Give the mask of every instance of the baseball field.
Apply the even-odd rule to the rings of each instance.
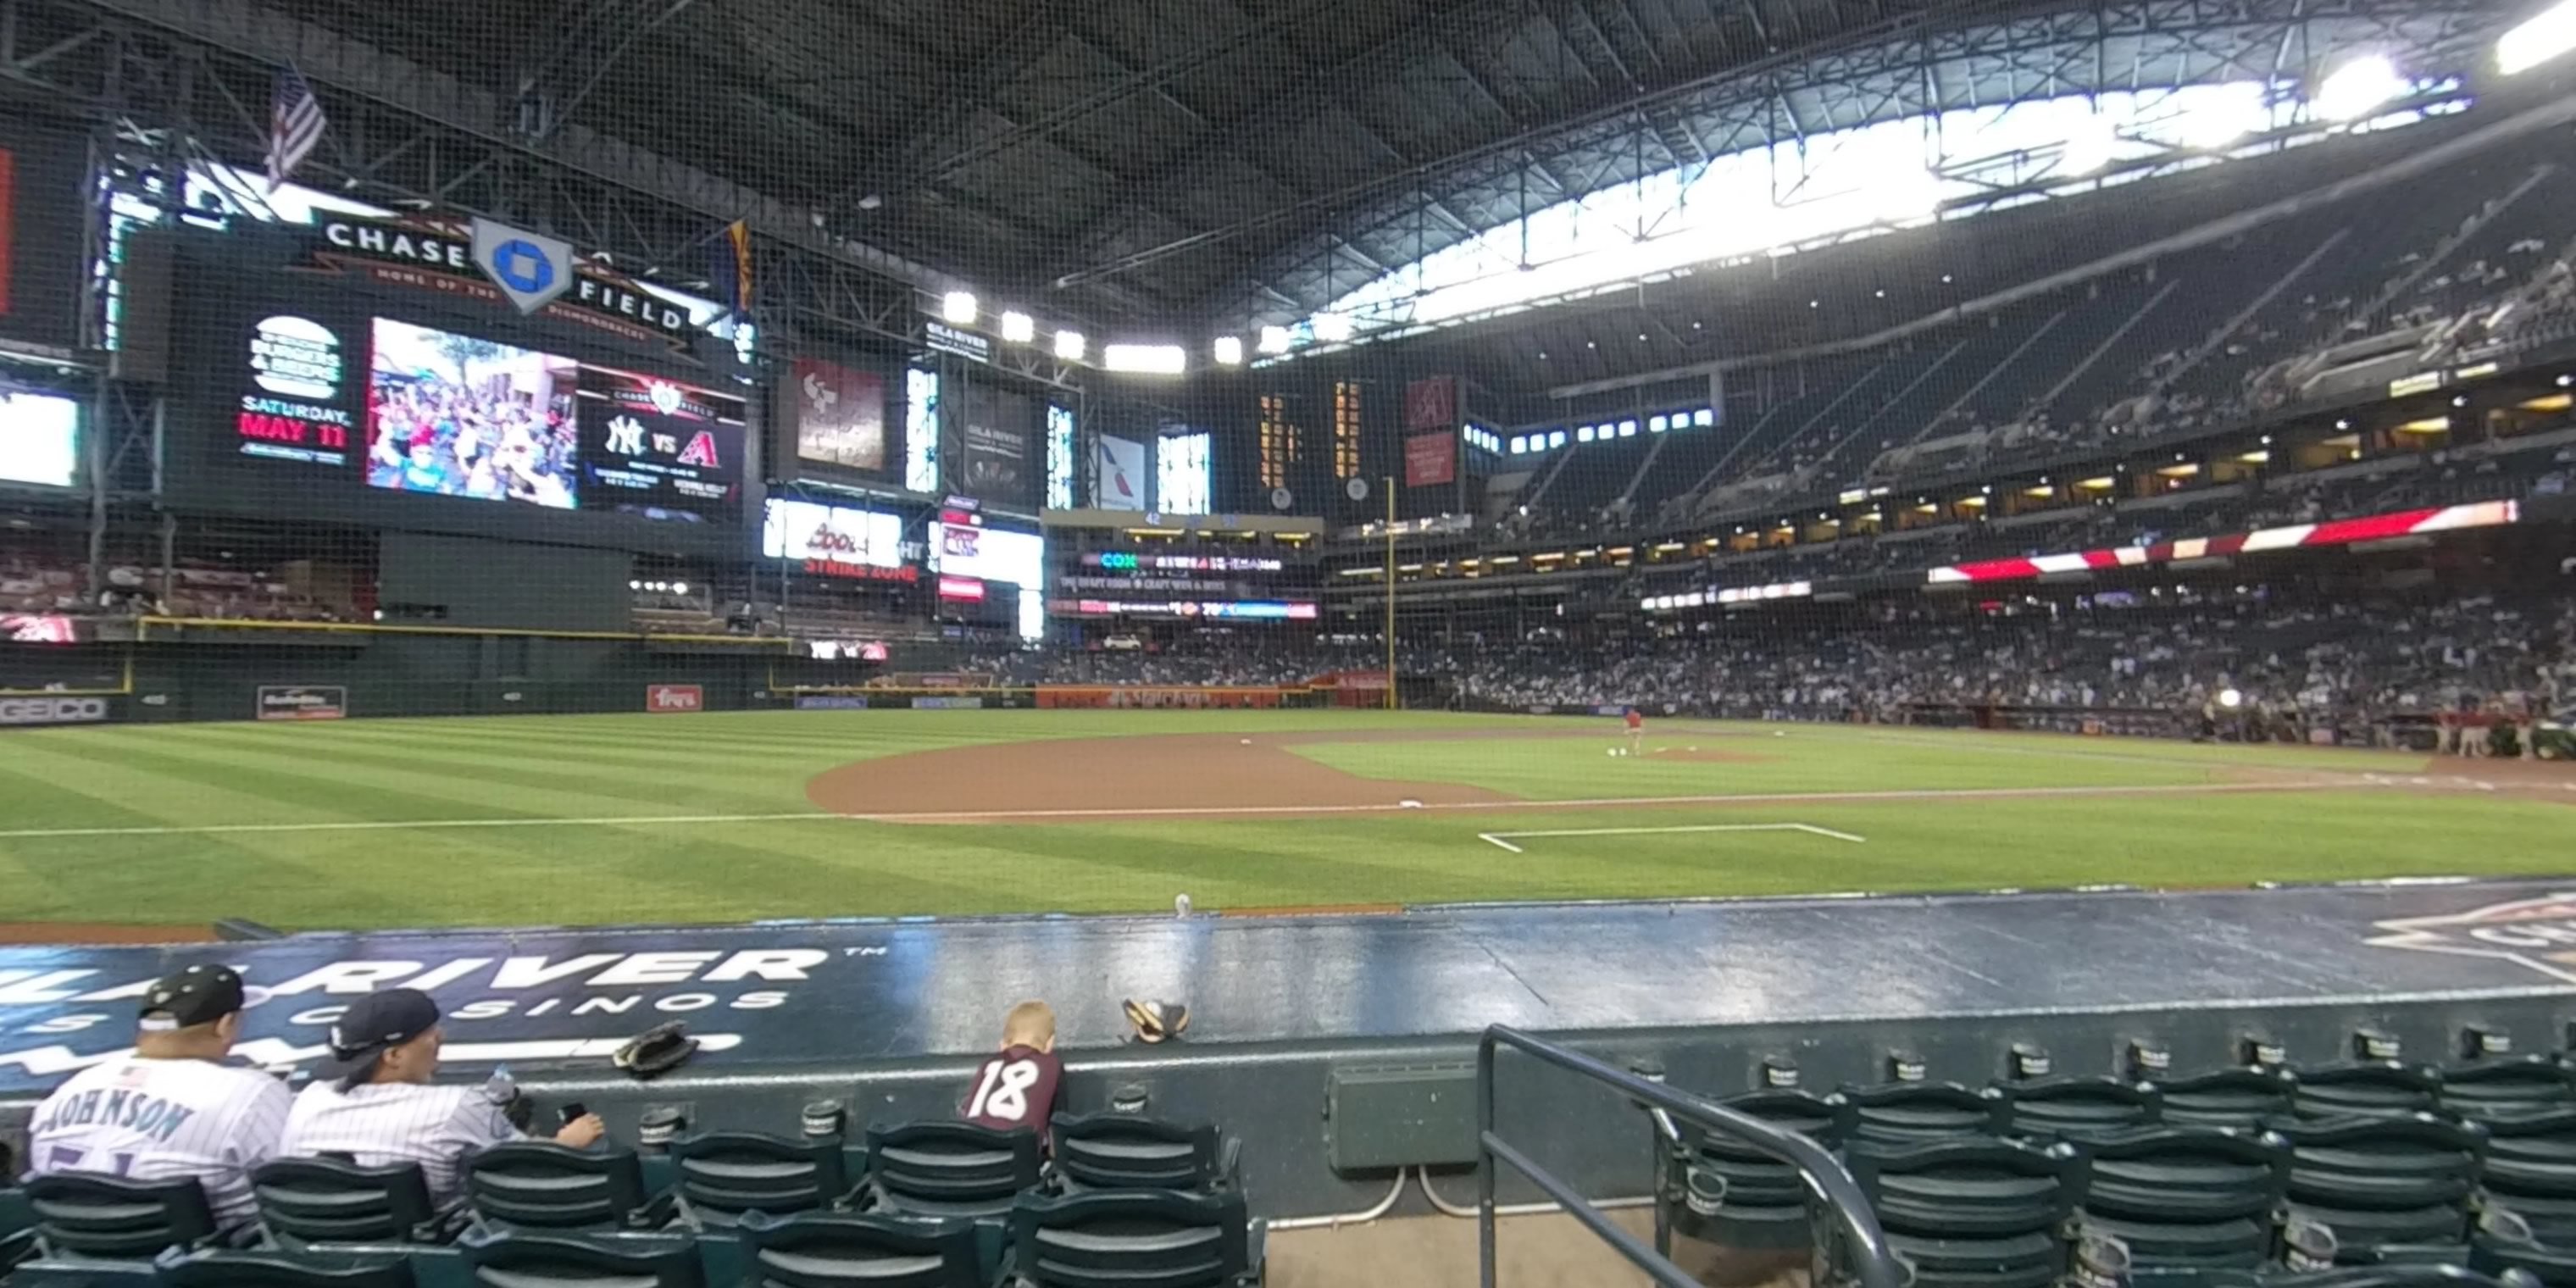
[[[1167,910],[1185,892],[1200,910],[1250,911],[1473,901],[1653,898],[2126,883],[2157,887],[2576,870],[2576,771],[2563,766],[2298,747],[2242,747],[1916,729],[1653,722],[1637,756],[1611,721],[1366,712],[853,711],[138,726],[12,731],[0,739],[0,920],[18,940],[100,936],[234,915],[289,929],[724,921],[802,917]]]

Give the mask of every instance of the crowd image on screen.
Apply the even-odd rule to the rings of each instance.
[[[573,413],[573,368],[548,356],[381,321],[370,391],[367,483],[382,489],[524,503],[557,509],[576,509],[578,430]]]

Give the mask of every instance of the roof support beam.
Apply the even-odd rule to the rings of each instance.
[[[466,135],[488,146],[667,202],[714,225],[742,217],[760,234],[927,291],[939,292],[961,283],[954,277],[862,242],[828,235],[804,212],[701,170],[659,157],[626,142],[567,121],[542,140],[522,140],[511,127],[511,108],[490,92],[348,37],[239,0],[87,0],[91,6],[273,67],[294,63],[307,77]]]
[[[1220,125],[1216,130],[1163,165],[1119,185],[1104,205],[1105,214],[1078,233],[1072,241],[1087,255],[1107,244],[1121,228],[1116,211],[1151,201],[1150,195],[1171,190],[1218,159],[1239,157],[1250,152],[1249,142],[1261,132],[1303,120],[1330,105],[1353,84],[1372,75],[1387,73],[1421,55],[1426,43],[1425,32],[1408,29],[1326,67],[1311,68],[1290,87]],[[1492,20],[1492,11],[1516,9],[1524,0],[1440,0],[1428,18],[1433,28],[1428,43],[1445,48],[1449,37],[1478,22]],[[1059,278],[1059,287],[1075,284]]]

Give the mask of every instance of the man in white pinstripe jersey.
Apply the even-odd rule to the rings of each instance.
[[[444,1205],[461,1197],[463,1159],[490,1144],[523,1138],[505,1115],[513,1090],[499,1080],[480,1086],[434,1085],[442,1039],[436,1002],[420,990],[396,988],[361,997],[330,1030],[330,1058],[318,1069],[316,1081],[294,1099],[279,1152],[286,1156],[347,1155],[363,1166],[420,1163],[433,1202]],[[596,1115],[584,1115],[565,1125],[553,1138],[559,1143],[582,1149],[601,1139],[605,1126]]]
[[[88,1172],[141,1181],[197,1178],[220,1227],[245,1226],[257,1217],[248,1173],[277,1155],[292,1096],[278,1079],[258,1070],[222,1064],[239,1034],[247,993],[239,974],[224,966],[185,967],[154,983],[141,1002],[136,1048],[132,1055],[91,1066],[64,1084],[38,1107],[31,1121],[28,1176]]]

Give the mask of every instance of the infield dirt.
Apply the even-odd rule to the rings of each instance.
[[[910,821],[975,823],[1051,811],[1079,811],[1095,817],[1200,806],[1270,811],[1310,808],[1326,812],[1412,801],[1453,806],[1512,802],[1520,798],[1456,782],[1385,780],[1352,775],[1287,750],[1299,744],[1367,742],[1437,743],[1494,738],[1568,737],[1612,742],[1608,730],[1465,729],[1446,731],[1320,731],[1262,735],[1178,734],[984,744],[910,753],[838,766],[809,780],[805,794],[818,808],[853,816],[898,816]],[[1437,751],[1425,751],[1426,764],[1437,764]]]

